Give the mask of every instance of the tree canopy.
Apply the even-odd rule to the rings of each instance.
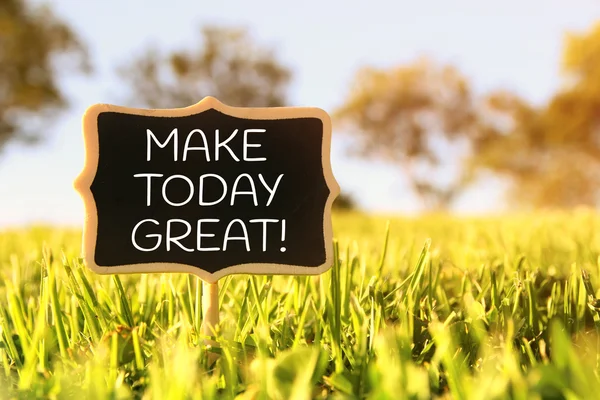
[[[488,126],[485,140],[478,144],[478,152],[471,165],[476,168],[486,168],[509,179],[511,184],[509,199],[520,206],[566,208],[581,206],[597,206],[599,201],[600,163],[600,23],[587,32],[566,35],[562,66],[565,84],[544,104],[536,108],[513,95],[495,93],[487,97],[487,103],[505,123]]]
[[[63,21],[56,16],[48,6],[36,7],[22,0],[1,0],[0,5],[0,151],[10,141],[20,141],[26,143],[33,143],[42,139],[47,126],[68,103],[59,84],[59,75],[62,70],[89,71],[90,67],[85,47],[74,31]]]
[[[442,185],[435,177],[447,167],[439,150],[440,143],[456,143],[475,134],[477,119],[474,96],[467,80],[457,69],[449,65],[439,65],[428,59],[420,59],[413,63],[390,69],[365,68],[359,71],[351,85],[352,90],[347,100],[335,111],[334,116],[338,130],[348,130],[358,139],[355,149],[359,155],[395,163],[400,166],[414,191],[429,208],[446,208],[464,185],[465,176],[458,174]]]
[[[566,35],[562,64],[565,84],[544,104],[537,107],[510,91],[496,91],[475,96],[469,81],[455,67],[422,61],[389,69],[364,69],[357,74],[351,86],[353,90],[335,115],[341,128],[357,136],[360,155],[386,160],[397,164],[410,180],[413,190],[420,195],[427,209],[445,208],[481,171],[490,171],[510,182],[507,198],[511,204],[526,207],[556,207],[597,206],[599,201],[600,159],[600,23],[587,32]],[[463,144],[460,151],[448,150],[448,142],[441,146],[454,157],[459,169],[450,185],[443,186],[431,171],[422,165],[435,166],[439,164],[440,138]]]
[[[173,108],[189,106],[196,103],[206,96],[212,96],[229,105],[243,107],[270,107],[286,105],[288,85],[291,79],[291,71],[276,58],[273,50],[258,44],[252,39],[248,30],[241,28],[207,26],[200,30],[200,43],[194,48],[164,52],[156,48],[147,48],[132,61],[119,68],[119,73],[127,88],[130,102],[140,106],[155,108]]]

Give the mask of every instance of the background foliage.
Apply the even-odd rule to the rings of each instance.
[[[0,150],[10,141],[16,140],[28,143],[34,143],[41,139],[40,133],[46,130],[41,127],[46,127],[67,104],[57,76],[59,69],[69,72],[88,72],[90,67],[85,46],[69,26],[55,16],[49,7],[35,7],[21,0],[1,0],[0,5]]]
[[[337,110],[333,110],[335,134],[352,138],[353,154],[397,165],[424,208],[431,211],[448,210],[456,199],[486,174],[491,173],[509,183],[506,199],[510,204],[523,208],[568,208],[598,205],[598,178],[600,171],[599,109],[600,103],[600,25],[594,25],[586,32],[566,34],[563,46],[563,86],[543,104],[535,106],[516,94],[501,88],[490,93],[477,93],[468,77],[455,66],[424,58],[385,69],[366,65],[357,72]],[[140,48],[127,63],[115,67],[125,97],[114,102],[139,107],[164,108],[185,107],[210,94],[233,106],[289,106],[288,92],[294,79],[292,66],[278,58],[274,49],[256,41],[246,28],[212,25],[199,28],[197,41],[190,46],[168,51],[155,47]],[[68,102],[62,88],[62,78],[75,72],[88,71],[91,64],[86,55],[86,46],[68,24],[57,17],[49,7],[38,7],[25,0],[4,0],[0,6],[0,150],[11,141],[36,142],[43,138],[40,128],[57,118]]]

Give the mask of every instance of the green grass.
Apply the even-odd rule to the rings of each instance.
[[[330,272],[314,277],[237,275],[220,280],[221,324],[213,347],[199,334],[202,321],[202,284],[196,277],[181,274],[99,276],[86,269],[80,259],[80,232],[47,228],[16,230],[0,233],[0,399],[54,398],[93,399],[194,399],[198,398],[281,399],[333,398],[410,399],[448,398],[463,399],[591,399],[600,397],[600,299],[600,216],[583,210],[573,213],[462,219],[441,216],[390,220],[388,235],[387,218],[356,215],[335,215],[336,263]]]

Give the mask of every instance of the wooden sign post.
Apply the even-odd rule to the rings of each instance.
[[[339,191],[330,163],[331,121],[322,109],[301,107],[243,108],[227,106],[209,96],[195,105],[179,109],[136,109],[104,104],[92,105],[84,114],[85,167],[74,183],[84,202],[86,213],[83,236],[83,254],[88,267],[100,274],[170,272],[194,273],[204,281],[204,326],[207,331],[218,323],[217,280],[229,274],[266,274],[311,275],[326,272],[333,263],[331,206]]]

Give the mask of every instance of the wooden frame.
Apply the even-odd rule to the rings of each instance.
[[[328,271],[333,263],[333,233],[331,219],[331,210],[333,202],[340,192],[339,186],[333,175],[330,160],[331,138],[331,120],[328,114],[322,109],[310,107],[292,107],[252,108],[234,107],[223,104],[214,97],[207,97],[196,104],[188,107],[175,109],[137,109],[105,104],[95,104],[88,108],[83,117],[83,131],[85,150],[85,161],[83,170],[74,182],[74,187],[84,201],[85,213],[82,250],[85,262],[90,269],[99,274],[132,273],[190,273],[198,276],[206,282],[213,283],[230,274],[315,275]],[[95,251],[98,222],[96,203],[90,188],[97,172],[99,155],[98,116],[104,112],[116,112],[146,116],[181,117],[197,114],[210,109],[214,109],[231,116],[247,119],[264,120],[302,118],[312,117],[320,119],[323,124],[322,159],[322,168],[326,184],[330,192],[325,205],[323,227],[326,255],[325,263],[317,267],[312,267],[262,263],[250,263],[231,266],[214,273],[210,273],[194,266],[176,263],[147,263],[105,267],[97,265],[95,261]]]

